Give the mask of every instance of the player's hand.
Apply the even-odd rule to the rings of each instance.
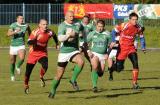
[[[21,30],[22,29],[18,28],[14,31],[15,33],[15,34],[19,33]]]
[[[90,57],[91,60],[94,56],[94,55],[91,51],[88,50],[87,52],[89,57]]]
[[[108,54],[105,54],[104,57],[106,61],[108,58]]]
[[[58,51],[60,48],[60,47],[57,43],[56,48]]]
[[[110,47],[111,48],[115,46],[117,44],[115,42],[111,42]]]

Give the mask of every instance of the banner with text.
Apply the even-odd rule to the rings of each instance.
[[[114,5],[114,18],[118,19],[122,19],[126,17],[128,17],[129,14],[132,10],[133,12],[134,5],[133,4],[130,4],[126,5]]]
[[[111,4],[66,4],[68,3],[64,4],[64,14],[68,11],[73,11],[76,18],[82,18],[84,15],[89,14],[92,18],[96,17],[94,18],[99,18],[103,19],[107,18],[108,19],[112,19],[113,17],[113,5]]]

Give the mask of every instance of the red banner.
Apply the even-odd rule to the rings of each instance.
[[[106,18],[112,19],[113,17],[113,5],[111,4],[64,4],[64,15],[67,11],[71,10],[69,11],[74,11],[75,17],[77,18],[81,18],[86,14],[91,14],[89,15],[93,18],[94,17],[103,19]]]

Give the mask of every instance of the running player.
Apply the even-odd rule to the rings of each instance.
[[[90,22],[90,17],[87,15],[85,15],[82,20],[80,24],[81,24],[82,28],[82,36],[80,36],[79,40],[80,52],[83,52],[85,57],[86,57],[86,58],[90,63],[89,57],[87,51],[88,48],[87,39],[88,34],[95,29],[94,25]]]
[[[138,19],[138,15],[135,13],[131,13],[129,16],[129,21],[127,23],[123,23],[119,25],[116,26],[114,30],[115,31],[113,35],[112,33],[112,42],[110,46],[111,48],[116,44],[115,41],[116,43],[115,37],[117,33],[120,35],[119,43],[120,47],[120,50],[117,56],[116,63],[112,65],[112,67],[117,69],[115,70],[119,72],[122,71],[124,68],[124,62],[127,57],[129,58],[132,63],[133,67],[132,76],[132,81],[133,87],[134,89],[138,89],[139,87],[138,82],[137,84],[139,70],[138,61],[138,59],[136,51],[134,44],[134,42],[136,35],[140,33],[142,31],[143,31],[142,27],[140,27],[137,23]]]
[[[24,61],[26,52],[25,49],[25,35],[26,31],[28,31],[28,35],[30,35],[31,31],[29,25],[25,23],[24,24],[24,19],[22,15],[20,14],[18,15],[17,16],[17,21],[11,24],[8,31],[7,35],[11,37],[10,53],[10,69],[11,81],[15,81],[15,67],[16,69],[18,74],[20,74],[21,70],[20,72],[20,68]],[[18,55],[20,59],[16,65],[15,66],[16,60],[16,56]]]
[[[29,90],[29,81],[31,73],[36,63],[39,62],[41,65],[42,66],[40,70],[40,74],[41,86],[44,87],[45,85],[45,83],[44,78],[43,78],[48,68],[48,64],[47,49],[48,40],[51,38],[53,38],[56,44],[56,48],[58,48],[58,41],[57,37],[55,33],[49,29],[48,30],[48,25],[47,20],[43,19],[42,18],[39,22],[39,27],[37,29],[33,30],[28,40],[29,47],[29,51],[26,67],[25,77],[24,84],[25,85],[24,89],[26,94],[28,94]]]
[[[60,54],[59,52],[58,58],[58,62],[57,73],[53,81],[52,82],[51,92],[50,92],[48,97],[50,98],[54,98],[55,94],[56,94],[56,90],[64,73],[66,67],[69,61],[75,63],[73,74],[71,79],[70,82],[75,90],[78,91],[79,91],[79,88],[77,83],[77,79],[83,67],[84,63],[84,61],[81,54],[80,55],[78,43],[79,43],[79,33],[80,31],[79,26],[77,26],[74,22],[74,13],[71,11],[66,12],[65,21],[61,23],[58,29],[58,38],[61,43]]]
[[[105,60],[106,60],[108,56],[107,53],[107,49],[109,45],[109,44],[111,41],[111,37],[110,32],[109,32],[104,29],[105,25],[105,22],[102,20],[98,20],[96,24],[96,30],[93,31],[89,33],[89,35],[87,37],[87,41],[92,44],[90,50],[87,51],[91,61],[92,69],[91,77],[93,86],[93,92],[97,92],[98,91],[97,87],[98,75],[99,77],[103,76],[103,75],[105,68]]]

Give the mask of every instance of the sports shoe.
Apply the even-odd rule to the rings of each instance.
[[[113,75],[110,74],[109,79],[109,81],[113,81]]]
[[[133,89],[139,89],[141,87],[136,83],[134,84],[133,85]]]
[[[41,87],[45,87],[45,82],[44,78],[40,78],[41,83]]]
[[[28,94],[29,92],[29,86],[27,84],[24,89],[25,94]]]
[[[48,96],[48,98],[54,98],[55,94],[51,92],[50,92]]]
[[[95,93],[98,92],[98,88],[97,87],[93,87],[92,91]]]
[[[20,67],[19,69],[16,65],[16,70],[18,75],[22,74],[21,73]]]
[[[15,76],[11,76],[11,81],[15,81]]]
[[[77,83],[78,82],[72,82],[71,80],[69,81],[72,85],[74,90],[75,89],[77,91],[79,91],[79,87]]]

